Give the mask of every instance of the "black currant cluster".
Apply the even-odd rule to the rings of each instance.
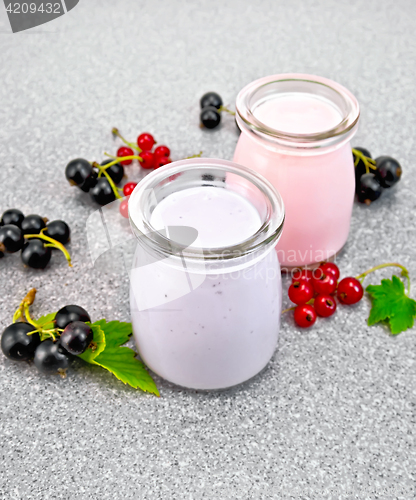
[[[10,253],[21,251],[21,259],[24,265],[37,269],[44,269],[50,261],[52,253],[51,248],[58,248],[63,251],[70,264],[70,258],[68,253],[63,246],[69,241],[70,235],[70,230],[67,224],[61,220],[56,220],[49,223],[46,219],[34,214],[25,216],[19,209],[9,209],[4,212],[0,221],[0,258],[3,257],[5,252]]]
[[[79,187],[82,191],[90,193],[92,199],[97,203],[102,206],[115,201],[117,192],[115,186],[120,183],[124,175],[124,167],[119,162],[115,163],[111,158],[102,162],[100,165],[90,162],[84,159],[79,158],[70,161],[66,167],[65,173],[66,177],[70,184]],[[110,167],[102,168],[111,163]]]
[[[396,184],[400,180],[402,173],[402,168],[398,161],[391,157],[387,156],[381,156],[373,160],[370,152],[366,149],[361,147],[353,148],[353,156],[355,169],[356,189],[357,198],[359,202],[364,203],[368,205],[380,197],[384,189],[389,188]]]
[[[201,111],[200,114],[200,122],[203,127],[210,129],[214,129],[220,124],[221,120],[221,112],[224,108],[222,99],[217,93],[213,92],[208,92],[201,97],[200,102]]]
[[[54,320],[54,329],[48,331],[54,331],[54,336],[41,341],[41,336],[35,325],[25,322],[16,322],[10,325],[3,331],[1,339],[1,350],[7,358],[17,361],[26,361],[34,359],[34,364],[40,372],[47,374],[61,373],[62,376],[68,367],[72,356],[81,354],[86,350],[93,340],[93,332],[91,326],[86,323],[91,321],[87,311],[78,305],[68,305],[58,311]]]

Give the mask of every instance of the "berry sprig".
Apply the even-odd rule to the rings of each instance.
[[[400,180],[402,173],[402,168],[398,161],[391,157],[387,156],[381,156],[373,160],[370,153],[367,149],[360,147],[352,148],[355,170],[356,188],[357,200],[368,205],[380,197],[384,189],[388,189],[394,185]]]
[[[223,111],[235,116],[235,112],[231,110],[227,107],[223,105],[223,101],[220,95],[214,92],[208,92],[201,97],[200,102],[200,107],[201,109],[199,119],[200,117],[200,126],[209,129],[213,129],[219,126],[221,122],[221,112]]]
[[[6,253],[14,253],[21,251],[21,259],[24,265],[36,269],[44,269],[51,259],[52,253],[51,249],[59,249],[64,254],[69,266],[72,267],[71,258],[69,253],[64,245],[69,241],[70,235],[70,230],[68,225],[62,220],[57,220],[48,222],[48,219],[40,217],[39,215],[33,214],[26,216],[18,209],[9,209],[4,212],[0,221],[0,259]]]
[[[120,147],[117,152],[117,156],[120,157],[133,154],[133,150],[137,151],[139,156],[140,166],[145,169],[156,169],[171,162],[170,155],[170,149],[164,145],[157,146],[153,151],[153,147],[158,143],[154,139],[153,135],[147,132],[142,133],[137,137],[136,144],[127,140],[123,137],[118,129],[115,126],[112,130],[113,136],[121,139],[126,146]],[[133,162],[130,160],[124,160],[120,163],[127,166]]]
[[[96,162],[90,162],[86,159],[78,158],[70,161],[67,165],[65,171],[66,178],[71,185],[76,186],[85,192],[89,192],[93,200],[97,203],[102,206],[112,202],[116,199],[121,198],[117,186],[124,177],[124,168],[121,163],[119,158],[112,157],[102,162],[101,165]],[[124,160],[140,159],[137,155],[123,156]]]
[[[78,357],[89,363],[103,367],[115,375],[118,379],[131,386],[160,396],[157,388],[143,363],[136,359],[136,354],[132,349],[123,346],[129,339],[132,333],[131,323],[125,323],[116,321],[108,322],[104,319],[91,323],[91,318],[85,309],[76,305],[66,305],[56,313],[52,313],[35,320],[31,317],[29,309],[35,299],[36,289],[31,289],[22,301],[13,316],[13,323],[6,327],[1,336],[1,349],[6,357],[15,361],[28,361],[33,359],[36,367],[41,373],[50,374],[60,374],[64,379],[73,355]]]
[[[372,301],[372,306],[367,324],[372,325],[381,321],[387,321],[390,327],[391,333],[395,335],[413,326],[416,315],[416,301],[409,297],[410,289],[410,280],[408,270],[399,263],[386,263],[375,266],[355,277],[347,277],[338,282],[340,274],[338,266],[330,262],[325,262],[313,271],[306,269],[295,271],[288,291],[289,299],[297,305],[282,312],[284,313],[294,309],[294,319],[297,325],[304,328],[312,326],[318,317],[328,317],[333,315],[337,307],[335,295],[340,303],[350,305],[358,303],[364,295],[363,282],[368,275],[380,269],[390,267],[397,267],[401,269],[401,275],[407,279],[408,285],[406,293],[403,283],[398,276],[393,275],[391,280],[382,280],[380,285],[370,285],[365,289]]]

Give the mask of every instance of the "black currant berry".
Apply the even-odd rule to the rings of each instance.
[[[34,364],[40,372],[47,374],[53,374],[58,372],[58,370],[64,370],[68,368],[70,359],[68,355],[61,347],[59,342],[54,342],[51,340],[44,340],[37,348],[34,355]]]
[[[24,234],[39,234],[42,229],[46,227],[44,219],[38,215],[32,214],[25,217],[24,218],[21,224],[21,228]]]
[[[23,248],[25,242],[24,237],[22,231],[18,226],[11,224],[3,226],[0,227],[0,251],[5,252],[14,253]]]
[[[356,166],[355,164],[357,157],[353,151],[353,158],[355,167],[356,189],[358,189],[359,179],[360,181],[361,176],[365,174],[367,172],[366,169],[365,164],[360,157]],[[371,159],[372,158],[370,152],[366,149],[361,147],[357,147],[353,149],[355,149],[361,152],[366,157]]]
[[[379,182],[376,177],[374,173],[369,173],[362,176],[359,182],[359,186],[357,190],[357,197],[359,202],[364,203],[368,205],[372,202],[376,200],[381,196],[382,192],[382,188]]]
[[[66,177],[70,184],[75,185],[85,192],[89,192],[90,188],[94,186],[97,181],[97,172],[88,161],[84,159],[78,158],[70,161],[66,167],[65,172]]]
[[[91,189],[90,194],[93,200],[97,203],[102,206],[112,202],[116,199],[115,195],[108,181],[105,177],[100,177],[95,186]]]
[[[73,322],[90,322],[91,318],[85,309],[79,306],[75,305],[67,305],[60,309],[56,314],[55,319],[56,327],[61,329],[65,329],[67,325]]]
[[[368,149],[361,147],[355,147],[354,149],[358,150],[359,151],[365,156],[369,158],[372,158],[371,154]]]
[[[36,269],[44,269],[50,261],[52,252],[50,247],[45,247],[43,240],[37,239],[29,239],[24,245],[21,254],[21,259],[24,265]]]
[[[391,187],[399,181],[401,177],[402,173],[402,169],[398,161],[391,157],[387,156],[382,156],[375,159],[377,169],[375,173],[382,187],[387,188]]]
[[[10,359],[24,361],[33,358],[35,350],[40,343],[39,333],[34,333],[30,335],[26,335],[30,332],[33,332],[35,328],[31,325],[25,322],[16,322],[7,327],[3,332],[1,339],[1,348],[5,356]]]
[[[208,92],[201,97],[200,101],[200,105],[201,109],[211,106],[217,108],[215,109],[220,109],[220,108],[223,104],[222,98],[217,93],[213,92]]]
[[[93,171],[88,181],[87,185],[89,190],[96,185],[98,178],[98,169],[97,171],[94,167],[93,170]],[[85,192],[85,189],[84,190]]]
[[[200,114],[200,119],[201,123],[205,128],[212,129],[216,128],[220,124],[221,120],[221,114],[214,106],[210,106],[203,109]]]
[[[93,339],[93,332],[90,326],[85,323],[81,321],[75,321],[68,324],[65,328],[61,335],[60,340],[60,344],[65,350],[71,354],[76,355],[82,354],[86,350],[90,343]]]
[[[69,241],[70,235],[70,229],[68,225],[64,221],[60,220],[54,220],[56,221],[49,222],[46,227],[45,235],[50,237],[63,244],[65,244]]]
[[[124,166],[119,163],[117,163],[106,169],[106,173],[108,173],[114,183],[117,185],[120,183],[124,175]],[[115,160],[111,159],[102,161],[101,166],[104,166],[109,163]]]
[[[10,210],[6,210],[3,214],[0,222],[0,226],[12,224],[21,227],[21,224],[24,218],[24,215],[20,210],[16,209],[8,209]]]

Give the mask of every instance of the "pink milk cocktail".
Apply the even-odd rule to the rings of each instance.
[[[355,97],[344,87],[330,80],[317,76],[297,74],[284,74],[263,78],[251,83],[239,92],[236,102],[236,121],[242,131],[234,155],[234,161],[250,168],[266,177],[282,195],[286,215],[284,232],[276,247],[281,265],[287,267],[311,265],[334,256],[344,245],[348,237],[355,190],[354,168],[350,140],[356,132],[359,118],[359,108]]]
[[[135,189],[129,200],[129,214],[131,226],[138,242],[130,277],[130,300],[134,336],[141,357],[154,372],[178,385],[196,389],[222,389],[248,380],[264,368],[272,356],[277,344],[281,311],[281,271],[274,247],[282,231],[284,219],[284,209],[281,197],[266,179],[246,168],[227,161],[197,158],[172,163],[156,170],[144,178]]]

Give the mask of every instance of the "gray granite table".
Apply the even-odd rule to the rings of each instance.
[[[329,77],[347,86],[358,98],[362,111],[361,126],[354,144],[367,146],[375,155],[388,154],[397,157],[405,169],[402,182],[370,207],[355,205],[350,238],[338,260],[344,274],[355,274],[377,263],[394,260],[406,265],[416,280],[415,108],[416,102],[416,8],[413,0],[351,1],[220,1],[82,0],[71,12],[47,25],[21,34],[8,34],[4,11],[0,19],[0,212],[10,207],[68,221],[72,229],[73,270],[59,254],[45,272],[23,269],[17,256],[0,260],[0,323],[4,328],[27,289],[37,287],[38,295],[33,310],[36,316],[70,303],[82,303],[94,318],[129,320],[128,278],[113,267],[91,267],[85,231],[87,217],[96,209],[86,196],[69,187],[64,178],[64,167],[71,157],[101,158],[103,150],[115,150],[110,128],[117,125],[129,138],[146,129],[171,147],[173,157],[178,159],[203,150],[206,156],[231,159],[237,139],[234,121],[226,116],[220,130],[209,133],[198,128],[198,99],[205,90],[217,90],[231,106],[240,88],[260,76],[285,72],[306,72]],[[311,331],[300,331],[288,315],[283,321],[278,349],[268,367],[252,381],[232,390],[207,394],[177,388],[155,377],[162,396],[158,398],[129,388],[104,371],[77,361],[66,379],[39,375],[33,366],[16,364],[0,356],[0,499],[267,499],[410,499],[416,496],[415,407],[416,329],[392,338],[382,326],[367,327],[368,299],[353,308],[340,307],[334,318],[319,322]],[[390,277],[391,269],[376,277]]]

